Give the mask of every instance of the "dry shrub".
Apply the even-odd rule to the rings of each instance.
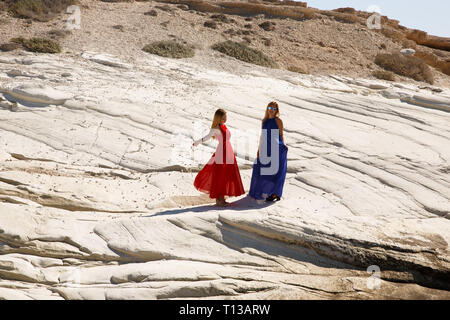
[[[343,13],[355,14],[356,12],[357,11],[353,8],[349,7],[344,7],[346,8],[340,8],[332,10],[333,11]]]
[[[433,53],[421,50],[416,50],[414,56],[423,60],[429,65],[434,66],[432,67],[437,67],[438,62],[439,58],[435,55]]]
[[[224,13],[221,11],[223,11],[221,7],[215,4],[213,4],[200,0],[183,0],[179,1],[175,0],[170,0],[166,1],[163,2],[166,2],[176,4],[184,4],[188,6],[189,10],[193,10],[201,12],[205,12]]]
[[[113,25],[112,28],[119,30],[123,32],[124,32],[124,26],[122,25]]]
[[[270,21],[266,21],[264,22],[260,24],[259,23],[259,27],[265,30],[266,31],[271,31],[275,30],[275,27],[276,23]]]
[[[158,15],[157,11],[152,9],[152,10],[145,12],[144,15],[156,16]]]
[[[21,44],[17,43],[5,43],[0,45],[0,51],[6,52],[15,50],[19,48],[21,48]]]
[[[228,29],[222,32],[225,34],[227,34],[233,36],[238,34],[237,31],[231,28]]]
[[[288,65],[288,70],[292,72],[294,72],[302,74],[309,74],[307,67],[300,65],[290,65],[289,67]]]
[[[323,10],[319,12],[330,17],[339,22],[346,23],[356,23],[361,21],[359,17],[355,14],[351,14],[338,12],[325,10]]]
[[[450,61],[447,61],[443,59],[441,59],[436,55],[434,53],[421,50],[417,50],[414,56],[421,59],[427,63],[429,65],[438,69],[447,75],[450,75]]]
[[[445,74],[450,76],[450,60],[439,60],[437,68],[442,71]]]
[[[204,24],[204,26],[209,28],[216,29],[217,29],[217,23],[215,21],[211,20],[207,21],[205,21]]]
[[[49,21],[57,15],[63,11],[69,6],[77,3],[77,0],[5,0],[4,2],[8,4],[8,10],[12,15],[13,17],[20,18],[30,18],[39,21]]]
[[[384,80],[391,81],[395,81],[395,76],[393,72],[381,70],[377,70],[372,73],[373,76],[379,79]]]
[[[261,39],[265,42],[263,42],[265,46],[271,46],[272,44],[272,40],[268,38],[263,38]]]
[[[8,9],[8,3],[7,5],[6,1],[2,0],[0,0],[0,12],[5,11],[9,10]]]
[[[251,44],[251,42],[252,42],[250,38],[245,36],[245,37],[242,38],[246,43]]]
[[[387,18],[386,22],[384,23],[391,27],[395,29],[398,29],[399,27],[399,20],[396,20]]]
[[[193,48],[189,46],[184,45],[171,40],[166,41],[157,41],[146,45],[143,49],[143,51],[165,57],[175,58],[179,59],[180,58],[189,58],[194,56],[195,52]]]
[[[61,48],[58,42],[48,39],[34,37],[36,38],[26,39],[22,37],[14,38],[10,40],[12,43],[16,43],[21,45],[28,51],[42,53],[61,53]]]
[[[414,56],[406,56],[399,53],[395,53],[391,54],[378,54],[375,59],[375,63],[386,70],[391,71],[399,75],[411,78],[418,81],[424,81],[433,84],[434,80],[433,76],[429,67],[424,61]]]
[[[402,47],[405,48],[409,48],[416,49],[417,47],[416,41],[415,43],[414,41],[404,38],[406,39],[403,39],[401,43],[402,43]]]
[[[251,16],[261,14],[263,14],[268,17],[289,18],[299,20],[314,19],[314,11],[301,5],[295,5],[295,7],[291,7],[278,5],[259,3],[234,2],[230,1],[217,2],[211,3],[198,0],[168,0],[163,2],[178,4],[184,4],[188,5],[190,9],[203,12],[210,12],[228,14],[232,14],[244,16]]]
[[[377,31],[381,33],[385,36],[385,37],[390,38],[394,43],[401,44],[405,36],[403,33],[395,30],[393,29],[383,28]]]
[[[266,67],[277,68],[277,64],[269,57],[257,50],[249,47],[244,44],[228,40],[227,41],[214,44],[211,48],[220,52],[227,55],[242,61]]]
[[[167,5],[163,5],[161,6],[157,5],[153,8],[157,9],[167,12],[173,12],[174,9],[168,5],[166,4]]]
[[[293,19],[300,20],[311,19],[314,15],[311,9],[301,7],[291,8],[286,8],[268,5],[248,3],[238,2],[219,2],[219,5],[228,13],[247,16],[252,15],[263,14],[268,17],[292,18]]]
[[[272,4],[277,5],[288,6],[292,6],[307,7],[307,2],[303,2],[288,0],[281,1],[279,0],[264,0],[265,2],[269,2]],[[248,1],[251,2],[253,1]]]
[[[214,14],[216,15],[211,15],[210,18],[224,23],[232,23],[236,21],[233,19],[228,18],[226,15],[222,14]]]

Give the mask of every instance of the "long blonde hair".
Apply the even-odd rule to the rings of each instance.
[[[279,107],[277,103],[278,102],[273,101],[271,102],[267,105],[265,112],[265,115],[262,121],[262,123],[263,125],[265,121],[269,118],[268,107],[277,107],[277,111],[275,115],[275,117],[278,117],[279,115],[279,111],[280,113]]]
[[[223,109],[217,109],[215,112],[211,127],[212,128],[217,128],[219,125],[223,117],[226,113],[227,112]],[[214,135],[213,138],[216,138]]]

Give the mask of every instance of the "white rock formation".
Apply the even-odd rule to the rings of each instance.
[[[389,298],[450,299],[450,260],[448,245],[450,241],[450,92],[432,93],[416,86],[341,77],[308,76],[235,62],[233,73],[211,66],[149,55],[132,65],[105,54],[86,53],[78,57],[28,54],[24,56],[0,55],[0,64],[0,159],[0,299],[160,299],[183,298],[282,299],[379,299]],[[289,148],[287,177],[282,201],[271,205],[257,203],[246,196],[231,200],[229,208],[216,208],[208,197],[199,193],[193,186],[195,175],[214,150],[214,141],[191,151],[191,141],[207,131],[216,108],[228,110],[228,122],[244,185],[248,190],[260,125],[266,105],[271,99],[279,102]],[[379,266],[381,279],[375,288],[369,285],[376,275],[366,272],[371,265]],[[233,59],[222,58],[227,64]]]

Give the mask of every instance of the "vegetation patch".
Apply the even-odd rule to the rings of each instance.
[[[204,22],[204,26],[209,28],[216,29],[217,29],[217,25],[216,21],[210,20]]]
[[[217,43],[212,46],[212,49],[242,61],[266,67],[278,68],[277,64],[272,59],[261,52],[255,49],[251,48],[244,44],[236,42],[229,40],[223,42]]]
[[[188,6],[190,10],[201,12],[238,15],[248,17],[263,14],[267,17],[276,18],[290,18],[296,20],[301,20],[312,19],[315,17],[314,10],[307,8],[305,2],[285,1],[281,2],[275,1],[269,1],[273,3],[252,2],[252,3],[243,2],[225,1],[209,2],[197,0],[166,0],[167,3],[178,4],[184,4]]]
[[[27,51],[42,53],[61,53],[61,47],[58,42],[48,39],[40,38],[36,38],[27,39],[20,37],[18,38],[14,38],[10,40],[13,43],[19,44],[23,46]]]
[[[339,22],[352,24],[360,22],[360,18],[355,14],[336,11],[330,11],[324,10],[320,12],[325,15],[330,17]]]
[[[406,56],[399,53],[386,54],[378,54],[375,59],[375,63],[379,66],[388,71],[391,71],[399,75],[411,78],[418,81],[424,81],[433,84],[434,80],[432,73],[429,66],[422,60],[416,57],[412,56]]]
[[[393,73],[389,71],[379,70],[372,72],[372,75],[378,79],[390,81],[395,81],[395,77],[394,73]]]
[[[183,58],[189,58],[195,56],[195,51],[191,46],[187,46],[179,43],[172,40],[168,40],[164,41],[157,41],[146,45],[143,49],[143,51],[165,57],[176,58],[178,59]]]
[[[309,73],[308,69],[304,66],[296,65],[290,65],[288,68],[289,71],[298,73],[303,74],[309,74]]]
[[[265,30],[266,31],[271,31],[275,30],[275,27],[276,23],[274,22],[268,21],[266,21],[264,22],[260,24],[259,23],[259,27]]]
[[[71,5],[77,4],[77,0],[3,0],[4,5],[12,16],[18,18],[31,19],[44,22],[49,21],[66,9]]]
[[[156,16],[158,15],[157,11],[152,9],[152,10],[149,11],[144,13],[144,15]]]
[[[404,39],[405,39],[405,35],[403,33],[390,28],[383,28],[378,30],[376,30],[385,36],[386,37],[392,40],[393,42],[401,45],[402,44]]]
[[[5,43],[0,45],[0,51],[6,52],[15,50],[22,47],[21,44],[17,43]]]
[[[233,23],[236,21],[233,19],[231,19],[226,16],[227,15],[221,14],[214,14],[216,15],[211,15],[210,18],[224,23]]]

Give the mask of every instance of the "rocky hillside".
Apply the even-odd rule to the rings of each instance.
[[[49,13],[34,14],[22,9],[18,15],[5,10],[0,23],[0,43],[7,43],[14,37],[37,37],[52,38],[60,42],[64,53],[79,54],[84,50],[99,51],[116,55],[125,61],[132,61],[144,55],[142,49],[146,44],[159,40],[173,40],[194,46],[199,54],[191,60],[214,63],[214,57],[211,53],[211,46],[221,41],[230,40],[243,43],[262,52],[276,62],[279,68],[309,74],[360,76],[373,79],[383,69],[375,63],[376,55],[384,53],[396,53],[405,48],[415,49],[415,55],[430,66],[433,80],[427,82],[442,86],[449,86],[450,62],[449,39],[430,36],[423,32],[402,27],[397,21],[382,17],[380,30],[367,28],[366,21],[371,14],[346,8],[329,11],[307,8],[307,3],[267,1],[209,1],[187,0],[165,1],[105,1],[81,0],[77,2],[80,7],[81,28],[66,32],[66,20],[74,15],[68,13],[48,19]],[[56,1],[56,11],[61,9],[63,4],[72,4],[72,0]],[[402,72],[394,78],[398,81],[408,81],[407,73]]]

